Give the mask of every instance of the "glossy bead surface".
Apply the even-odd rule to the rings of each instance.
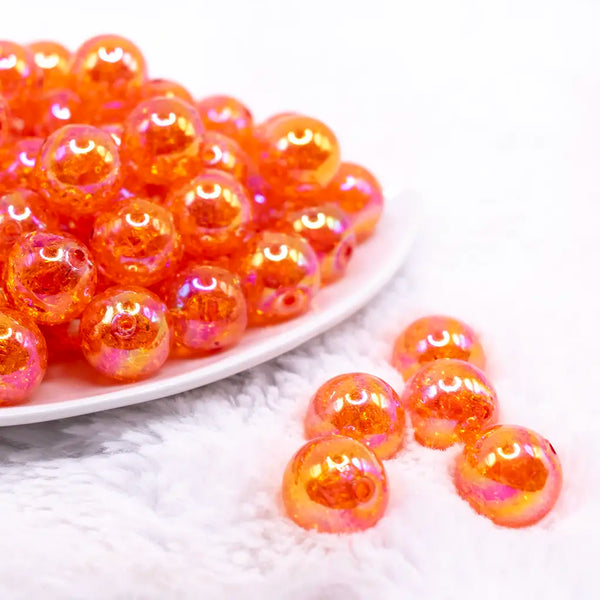
[[[0,190],[9,191],[18,187],[35,187],[36,183],[34,173],[38,155],[44,141],[41,137],[27,137],[16,140],[0,149]]]
[[[238,268],[241,275],[248,305],[249,323],[253,325],[274,324],[300,315],[309,310],[311,302],[320,286],[320,276],[317,256],[311,246],[301,236],[273,231],[264,231],[257,234],[250,240],[248,253],[242,257]]]
[[[41,326],[41,330],[47,343],[48,351],[48,359],[50,363],[56,362],[77,356],[81,351],[81,346],[80,329],[81,319],[77,318],[70,321],[58,325],[48,326]]]
[[[383,380],[370,374],[353,372],[340,375],[333,378],[321,385],[311,400],[305,420],[305,434],[308,439],[328,434],[337,434],[354,438],[367,446],[382,460],[392,458],[401,449],[405,430],[405,415],[400,399],[394,389]]]
[[[287,219],[294,231],[308,241],[316,253],[319,260],[322,284],[330,283],[340,278],[344,275],[356,245],[356,238],[350,227],[350,220],[340,208],[332,204],[326,204],[320,206],[310,207],[295,211],[288,215]]]
[[[121,381],[134,381],[150,376],[159,370],[168,357],[171,344],[166,305],[154,294],[143,288],[133,286],[129,287],[113,287],[96,296],[83,313],[81,323],[82,352],[88,361],[97,371],[110,378]]]
[[[69,124],[81,122],[83,120],[83,104],[81,98],[73,91],[66,89],[53,89],[45,93],[39,100],[37,104],[37,118],[34,127],[34,131],[37,136],[46,137],[58,129]]]
[[[207,170],[170,194],[165,203],[174,215],[187,252],[198,258],[216,258],[224,254],[229,254],[237,250],[242,242],[240,229],[251,220],[251,204],[248,194],[242,185],[229,174],[215,170]]]
[[[175,278],[167,283],[163,297],[170,313],[174,336],[174,340],[179,355],[205,354],[233,346],[240,340],[246,328],[247,323],[246,302],[237,276],[226,270],[215,266],[192,265],[179,272]]]
[[[196,109],[179,98],[167,98],[161,97],[146,100],[140,103],[126,119],[121,148],[124,160],[133,173],[142,181],[160,185],[167,185],[186,181],[198,173],[202,165],[201,155],[204,127]]]
[[[467,445],[456,460],[454,482],[458,493],[478,512],[500,525],[510,527],[522,527],[534,524],[545,516],[556,503],[562,486],[562,468],[557,455],[550,442],[534,431],[523,427],[507,425],[499,425],[488,430],[471,445]]]
[[[5,143],[9,137],[10,133],[10,114],[8,104],[0,94],[0,147],[2,147]]]
[[[314,529],[322,532],[341,533],[365,530],[375,525],[383,515],[388,502],[388,488],[385,470],[381,462],[366,446],[351,438],[336,435],[321,437],[310,441],[298,451],[288,464],[283,477],[282,494],[285,508],[288,515],[295,523],[306,529]]]
[[[159,97],[178,98],[192,104],[195,102],[190,92],[185,87],[178,83],[167,79],[153,79],[143,83],[141,90],[141,99],[145,99]]]
[[[214,131],[222,134],[237,141],[240,146],[247,149],[252,139],[253,131],[253,119],[250,110],[241,102],[233,97],[222,95],[216,95],[199,100],[196,105],[202,120],[207,130]]]
[[[53,41],[38,41],[28,45],[29,50],[33,53],[34,60],[41,73],[42,79],[42,88],[46,90],[69,87],[70,83],[70,76],[69,69],[71,58],[71,53],[65,46]]]
[[[454,359],[442,359],[427,364],[417,371],[408,382],[403,392],[402,401],[410,416],[416,439],[422,445],[438,449],[444,449],[458,442],[469,442],[483,429],[497,422],[498,410],[496,393],[484,374],[475,366],[467,362]]]
[[[71,320],[80,314],[93,297],[96,285],[96,270],[88,250],[82,243],[72,237],[49,232],[40,231],[31,233],[23,237],[8,254],[5,273],[7,292],[15,306],[41,324],[52,325]]]
[[[80,216],[89,215],[97,212],[109,204],[119,191],[122,179],[121,165],[118,149],[110,134],[93,126],[85,125],[68,125],[52,133],[43,144],[37,162],[35,172],[38,188],[47,199],[50,206],[58,212],[72,216]]]
[[[214,169],[226,172],[242,183],[246,183],[251,165],[250,158],[236,141],[221,134],[211,131],[207,131],[204,137],[201,153],[203,169]]]
[[[395,343],[392,360],[392,364],[403,376],[405,381],[424,364],[442,358],[453,358],[468,361],[483,370],[485,363],[485,358],[481,344],[474,330],[464,322],[452,317],[437,315],[433,315],[418,319],[410,324],[398,337]]]
[[[36,324],[24,315],[14,310],[3,307],[0,311],[0,405],[8,405],[23,402],[34,392],[41,382],[45,374],[47,366],[47,352],[45,340]]]
[[[16,101],[21,100],[30,95],[40,82],[40,73],[34,59],[34,55],[29,49],[11,41],[0,40],[0,95],[11,104]]]

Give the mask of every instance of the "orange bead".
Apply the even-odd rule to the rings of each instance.
[[[38,41],[28,45],[29,50],[33,53],[34,60],[42,75],[42,87],[46,90],[68,87],[71,83],[69,69],[71,58],[71,52],[65,47],[57,42],[49,41]]]
[[[161,97],[146,100],[140,103],[126,119],[121,148],[124,160],[135,175],[144,182],[161,185],[166,185],[185,182],[198,173],[202,164],[200,152],[203,140],[204,127],[196,109],[179,98],[167,98]]]
[[[135,198],[118,203],[111,211],[101,214],[95,222],[90,243],[90,247],[95,257],[100,272],[115,282],[128,285],[150,286],[174,274],[182,252],[180,237],[175,227],[172,214],[165,208],[147,200]]]
[[[485,368],[485,358],[481,344],[473,329],[462,321],[451,317],[439,315],[433,315],[418,319],[409,325],[398,337],[395,343],[392,360],[392,364],[403,376],[406,382],[415,371],[425,364],[441,358],[453,358],[468,361],[481,369]]]
[[[34,127],[34,131],[37,136],[46,137],[58,129],[69,124],[81,122],[83,119],[83,104],[79,96],[73,91],[66,89],[54,89],[45,93],[39,100],[37,104],[37,119]]]
[[[9,137],[10,133],[10,114],[7,102],[0,95],[0,147],[2,147]]]
[[[242,185],[227,173],[215,170],[207,170],[170,194],[165,202],[174,215],[187,252],[193,256],[200,258],[216,258],[224,254],[230,254],[238,249],[242,243],[241,228],[251,221],[250,198]]]
[[[133,286],[129,287],[113,287],[96,296],[83,313],[81,323],[82,352],[88,361],[97,371],[110,378],[121,381],[133,381],[148,377],[157,372],[168,358],[171,342],[166,306],[155,294],[143,288]]]
[[[392,387],[380,378],[366,373],[347,373],[333,378],[321,385],[311,400],[305,420],[305,434],[308,439],[329,434],[337,434],[350,437],[361,442],[370,448],[379,459],[388,459],[397,454],[403,444],[405,425],[405,415],[400,399]]]
[[[41,326],[41,331],[45,338],[48,348],[48,356],[49,362],[58,362],[78,355],[81,351],[81,346],[80,329],[81,319],[77,318],[62,324],[51,326]]]
[[[18,187],[35,187],[36,183],[34,172],[39,152],[44,141],[41,137],[28,137],[19,139],[0,148],[0,191],[9,191]]]
[[[311,193],[327,185],[333,178],[340,164],[340,146],[334,133],[321,121],[303,115],[290,115],[278,118],[262,126],[258,142],[259,147],[258,160],[260,172],[267,182],[279,192],[292,195]]]
[[[478,512],[500,525],[510,527],[522,527],[534,524],[545,516],[556,503],[562,486],[562,468],[557,455],[550,442],[534,431],[518,426],[501,425],[488,429],[471,445],[467,445],[457,458],[454,475],[454,483],[459,494]]]
[[[340,208],[332,204],[327,204],[314,207],[310,207],[294,211],[286,217],[295,232],[307,240],[315,251],[319,260],[320,266],[321,280],[323,284],[331,283],[344,275],[356,245],[356,238],[350,227],[350,220]]]
[[[298,451],[288,464],[283,477],[282,490],[283,501],[288,516],[297,524],[306,529],[314,529],[321,532],[342,533],[364,530],[374,526],[383,515],[388,502],[388,492],[387,477],[383,465],[371,450],[356,440],[346,437],[331,435],[309,441]]]
[[[101,127],[102,130],[110,134],[116,144],[119,148],[121,146],[124,129],[124,125],[121,123],[111,123],[109,124],[103,124]]]
[[[10,250],[22,235],[36,231],[57,230],[59,226],[58,219],[46,209],[43,199],[34,191],[22,188],[18,188],[0,197],[0,265],[5,261]]]
[[[173,328],[175,344],[180,355],[205,354],[233,346],[240,340],[246,328],[247,323],[246,302],[237,276],[220,267],[201,265],[192,265],[179,272],[176,277],[165,285],[163,297],[170,313]]]
[[[110,134],[90,125],[68,125],[52,133],[43,144],[37,162],[35,172],[38,187],[52,208],[63,214],[78,217],[96,213],[108,205],[116,196],[121,186],[122,178],[121,164],[118,149]]]
[[[96,268],[86,247],[75,238],[50,232],[38,231],[26,235],[12,249],[8,254],[5,271],[6,289],[15,307],[30,316],[38,323],[46,325],[54,325],[71,320],[80,314],[93,297],[96,285]]]
[[[445,449],[458,442],[468,442],[482,430],[496,422],[498,417],[498,407],[496,393],[484,374],[475,366],[464,361],[453,359],[441,359],[425,365],[414,374],[405,387],[402,399],[404,405],[410,415],[416,439],[422,445],[438,449]]]
[[[218,132],[236,141],[243,148],[247,148],[252,141],[253,131],[253,119],[250,110],[242,103],[233,97],[221,95],[217,95],[202,99],[197,102],[197,107],[201,118],[207,130]]]
[[[212,131],[208,131],[205,135],[201,151],[202,165],[204,169],[214,169],[226,172],[242,183],[246,183],[251,165],[250,158],[237,142],[233,139]]]
[[[178,98],[192,104],[194,103],[194,99],[187,89],[177,82],[165,79],[153,79],[144,83],[141,90],[141,99],[145,99],[159,97]]]
[[[25,401],[37,388],[45,375],[47,366],[47,350],[44,338],[36,324],[24,315],[14,310],[3,307],[0,311],[0,405],[11,405]]]
[[[365,168],[352,163],[342,162],[334,178],[320,195],[329,202],[334,202],[340,206],[351,219],[353,229],[359,242],[363,241],[372,234],[382,214],[384,199],[381,187],[376,178]]]
[[[35,62],[33,53],[29,49],[10,41],[0,40],[0,95],[10,104],[23,99],[32,93],[40,84],[40,78],[41,74]]]
[[[319,288],[320,278],[318,260],[314,251],[308,243],[301,236],[274,231],[263,231],[254,236],[249,242],[249,251],[241,258],[238,269],[241,275],[248,305],[250,325],[263,325],[276,323],[296,317],[309,310],[311,302]]]

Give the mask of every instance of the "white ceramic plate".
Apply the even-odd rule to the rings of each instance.
[[[279,325],[248,331],[240,343],[230,350],[204,358],[168,361],[160,372],[149,380],[127,385],[117,384],[112,385],[100,380],[84,360],[52,366],[41,386],[26,405],[0,408],[0,426],[27,424],[75,416],[135,404],[185,391],[211,383],[267,361],[292,349],[339,323],[362,307],[384,287],[405,260],[416,233],[418,200],[412,193],[388,197],[383,217],[374,236],[358,247],[345,277],[340,281],[321,290],[314,301],[313,309],[306,315]]]

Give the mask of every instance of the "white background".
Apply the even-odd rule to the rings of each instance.
[[[600,3],[589,1],[312,1],[256,1],[70,2],[3,2],[0,37],[22,41],[53,37],[73,47],[96,33],[116,32],[135,40],[146,54],[152,76],[180,79],[196,96],[229,92],[245,100],[259,119],[282,110],[297,110],[322,118],[339,134],[345,158],[369,165],[389,191],[412,188],[423,196],[424,228],[406,269],[382,301],[389,309],[352,321],[357,332],[361,326],[391,342],[391,335],[411,318],[431,311],[456,313],[482,332],[506,420],[527,424],[550,438],[564,460],[566,489],[548,523],[517,533],[498,530],[465,510],[458,529],[451,508],[428,518],[452,491],[428,483],[429,454],[410,454],[423,476],[410,479],[401,463],[389,467],[392,480],[421,487],[394,502],[385,527],[406,536],[334,542],[311,538],[312,559],[302,558],[308,550],[302,537],[296,559],[293,544],[285,546],[286,566],[271,555],[268,569],[235,555],[235,542],[220,546],[228,531],[210,532],[216,548],[214,562],[198,550],[208,532],[199,525],[194,546],[186,526],[164,544],[178,557],[170,578],[167,558],[150,553],[127,538],[129,512],[106,504],[84,480],[67,478],[68,463],[42,463],[43,446],[52,442],[78,456],[80,442],[119,420],[122,439],[130,435],[122,420],[138,429],[157,414],[123,410],[90,425],[87,420],[0,433],[8,457],[0,493],[10,519],[11,542],[3,541],[2,598],[17,597],[26,566],[37,526],[42,522],[34,571],[57,546],[37,597],[53,597],[61,579],[73,580],[72,597],[102,597],[96,586],[105,586],[106,597],[150,597],[159,589],[163,598],[208,593],[192,567],[197,564],[207,586],[234,580],[246,586],[235,597],[253,597],[250,572],[260,571],[264,593],[279,599],[290,580],[309,581],[312,575],[328,586],[327,560],[344,574],[344,587],[304,593],[298,581],[294,598],[364,598],[366,576],[374,598],[415,598],[500,597],[593,598],[596,584],[600,506],[598,252],[600,182]],[[72,494],[115,515],[110,528],[94,529],[93,542],[70,522],[67,536],[72,541],[61,550],[59,517],[62,476],[72,483]],[[45,521],[19,509],[14,493],[25,503],[35,484],[27,479],[49,468],[59,469],[44,492],[52,497]],[[351,331],[344,328],[276,366],[302,372],[301,361],[322,351],[342,352],[334,340]],[[293,407],[274,416],[269,426],[284,428],[302,412],[302,402],[287,388]],[[381,563],[362,557],[363,571],[355,563],[363,547],[378,552],[383,544],[388,553]],[[232,479],[224,495],[236,497],[256,480]],[[219,397],[228,391],[217,386],[211,415],[219,422]],[[124,479],[118,486],[122,499],[137,495]],[[239,447],[223,465],[229,471],[247,447]],[[155,460],[168,461],[168,451],[159,442]],[[229,504],[224,500],[219,517],[230,523]],[[166,436],[174,445],[185,440],[171,431]],[[377,345],[361,330],[360,343]],[[118,536],[125,535],[124,554],[119,554]],[[235,381],[244,388],[258,375]],[[36,577],[22,584],[33,593]],[[186,562],[181,558],[186,552],[200,553]],[[103,463],[108,472],[123,465]],[[254,421],[257,434],[266,422]],[[134,556],[146,556],[141,567]],[[285,448],[299,446],[295,438]]]

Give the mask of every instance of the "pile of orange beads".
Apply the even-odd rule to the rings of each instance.
[[[498,405],[496,393],[482,370],[485,366],[484,352],[476,333],[462,321],[447,316],[429,316],[413,322],[397,337],[391,362],[405,379],[406,385],[401,398],[388,384],[377,377],[363,373],[351,373],[338,376],[324,383],[311,399],[305,420],[305,434],[309,440],[290,461],[284,474],[282,492],[286,512],[299,526],[325,532],[349,532],[370,528],[383,516],[388,499],[387,477],[381,460],[393,458],[402,449],[406,418],[410,418],[416,442],[431,448],[445,449],[459,443],[464,445],[454,464],[453,477],[456,490],[475,510],[499,525],[510,527],[528,526],[542,519],[556,503],[562,484],[561,465],[552,444],[535,432],[520,426],[498,425]]]
[[[47,362],[82,353],[93,368],[109,379],[126,382],[152,376],[170,356],[200,356],[235,346],[248,326],[263,326],[294,318],[308,311],[320,287],[343,277],[356,245],[373,233],[384,204],[381,188],[369,170],[341,160],[340,145],[333,131],[319,120],[295,113],[282,113],[256,124],[248,107],[230,96],[213,96],[197,100],[179,82],[149,78],[143,53],[130,41],[115,35],[102,35],[86,41],[74,54],[57,42],[39,42],[24,46],[6,40],[0,42],[0,406],[26,401],[43,380]]]

